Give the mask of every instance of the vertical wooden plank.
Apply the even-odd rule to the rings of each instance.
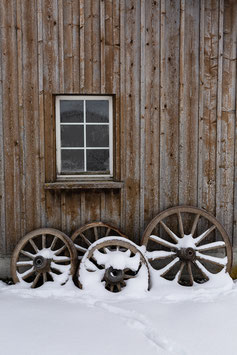
[[[144,208],[144,212],[145,224],[147,225],[150,221],[159,211],[159,207],[160,193],[159,188],[160,144],[160,119],[159,115],[160,107],[160,5],[160,1],[149,0],[145,2],[146,8],[146,43],[145,64],[143,68],[145,72],[146,81],[145,90],[146,99],[145,104],[145,132],[146,136],[145,163],[145,185]]]
[[[101,83],[101,93],[104,94],[105,92],[105,49],[105,2],[104,0],[100,0],[100,43],[101,41],[100,49],[100,53],[101,55],[100,60],[101,64],[100,71],[101,75],[100,79]]]
[[[73,24],[72,13],[72,5],[71,0],[65,0],[63,3],[63,21],[64,27],[63,25],[64,43],[64,85],[66,93],[72,93],[73,91],[73,65],[72,44],[72,28]]]
[[[105,3],[105,69],[106,67],[105,74],[105,91],[108,93],[114,93],[113,90],[113,79],[114,81],[113,73],[114,75],[113,69],[114,57],[113,36],[113,0],[106,0]]]
[[[85,33],[85,28],[84,9],[84,0],[80,0],[80,7],[79,12],[80,10],[80,16],[79,20],[80,24],[80,34],[79,32],[80,40],[80,92],[82,93],[84,92],[85,82],[85,37],[84,39]]]
[[[84,50],[85,66],[85,74],[84,79],[85,83],[84,88],[86,94],[94,93],[93,92],[93,67],[92,46],[92,1],[94,0],[88,0],[84,2]]]
[[[93,93],[100,93],[101,91],[101,87],[100,76],[101,78],[100,69],[100,37],[100,0],[93,0],[92,3],[91,13],[92,17],[92,35],[91,39],[92,43],[91,42],[92,50],[92,71],[93,71],[92,75],[92,79]]]
[[[126,147],[125,159],[126,165],[126,209],[125,213],[126,223],[126,228],[125,232],[132,237],[135,242],[139,242],[140,236],[139,224],[140,226],[139,216],[140,180],[139,168],[140,162],[139,156],[140,150],[140,15],[140,1],[129,0],[125,2],[126,9],[125,14],[126,27],[125,29],[126,51],[125,55],[126,61],[126,90],[125,117],[127,118],[125,124],[126,129],[125,133],[127,142]]]
[[[64,10],[63,0],[58,0],[58,48],[58,60],[59,80],[59,89],[58,93],[64,93],[64,13],[63,8]]]
[[[160,208],[161,210],[178,204],[178,154],[179,124],[178,120],[179,114],[179,98],[177,94],[179,89],[179,30],[180,6],[179,2],[161,0],[161,5],[161,64],[161,74],[160,78],[161,82],[160,97]]]
[[[3,66],[2,62],[3,52],[3,29],[4,25],[3,18],[3,14],[1,4],[0,5],[0,254],[6,254],[6,241],[5,237],[6,237],[5,202],[5,159],[4,139],[4,135],[3,126],[4,126],[3,119]]]
[[[41,208],[41,192],[40,169],[39,129],[38,108],[38,70],[37,66],[38,62],[37,45],[38,43],[36,27],[37,29],[36,2],[25,3],[27,2],[22,2],[22,35],[23,40],[22,45],[23,73],[23,94],[24,116],[25,142],[26,174],[26,184],[27,188],[25,189],[26,207],[26,225],[27,231],[34,229],[40,226]]]
[[[217,104],[216,95],[217,90],[218,54],[218,7],[216,3],[210,0],[201,2],[200,35],[200,78],[199,101],[199,145],[198,188],[198,205],[203,208],[215,214],[215,207],[216,203],[215,199],[216,187],[215,181],[216,171],[216,125],[216,108]]]
[[[55,0],[45,0],[43,8],[43,42],[44,64],[43,71],[44,93],[44,117],[45,129],[44,133],[45,139],[45,170],[46,182],[51,182],[55,181],[56,175],[55,166],[55,133],[54,110],[54,102],[52,94],[58,92],[63,89],[64,77],[64,69],[62,65],[62,51],[62,36],[60,27],[63,23],[62,18],[62,7],[63,3],[59,1],[59,3]],[[46,191],[46,204],[47,226],[61,229],[61,224],[61,197],[60,193],[50,191]]]
[[[80,71],[79,50],[80,45],[79,44],[79,17],[80,19],[79,12],[79,1],[77,0],[73,0],[72,5],[72,21],[73,19],[72,26],[73,24],[72,31],[72,45],[73,65],[73,92],[75,93],[79,93],[80,85],[80,77],[79,73]]]
[[[21,228],[20,183],[20,154],[19,141],[20,143],[18,120],[18,86],[16,82],[18,77],[17,72],[17,34],[16,28],[17,24],[16,15],[16,2],[2,1],[1,4],[1,19],[2,26],[1,30],[2,50],[2,83],[3,81],[2,93],[4,98],[2,108],[3,113],[4,151],[4,165],[5,169],[4,173],[5,179],[5,190],[7,193],[5,196],[5,204],[6,226],[5,232],[6,250],[7,253],[11,253],[17,242],[21,233]]]
[[[38,113],[39,121],[39,144],[40,164],[40,168],[39,175],[40,173],[40,178],[41,200],[41,226],[45,226],[46,222],[45,203],[45,191],[43,187],[45,180],[45,158],[44,147],[45,143],[44,136],[44,94],[43,71],[43,22],[42,15],[43,17],[42,10],[42,0],[37,1],[37,22],[38,44],[38,105],[39,109]]]
[[[125,159],[126,145],[127,143],[125,135],[125,124],[126,120],[125,115],[126,93],[125,77],[126,77],[125,65],[126,61],[125,54],[125,38],[126,40],[125,33],[125,0],[121,0],[120,3],[120,105],[119,109],[120,113],[120,127],[121,147],[121,151],[120,164],[121,168],[120,175],[123,182],[125,179],[126,170],[125,163]],[[121,191],[121,205],[120,203],[121,208],[120,212],[121,220],[121,227],[125,232],[126,219],[125,221],[126,207],[126,191],[124,187]]]
[[[199,1],[193,0],[181,0],[181,10],[180,53],[180,112],[179,141],[179,204],[197,205],[197,171],[198,149],[198,102],[199,80]]]
[[[219,171],[217,185],[217,216],[223,224],[230,236],[232,235],[233,227],[233,201],[234,187],[233,183],[234,177],[234,143],[235,137],[234,130],[235,126],[236,80],[236,37],[237,25],[236,27],[237,3],[230,0],[225,0],[224,5],[223,34],[222,33],[223,41],[222,88],[219,86],[220,96],[222,94],[222,100],[218,107],[218,153],[217,168]],[[223,16],[222,13],[223,8],[220,6],[220,16]]]

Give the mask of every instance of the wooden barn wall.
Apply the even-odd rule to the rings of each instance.
[[[116,225],[135,241],[139,242],[145,226],[158,212],[168,207],[180,204],[187,204],[202,207],[215,214],[224,225],[236,247],[237,191],[236,98],[236,61],[237,1],[230,0],[6,0],[0,0],[0,211],[0,254],[10,254],[19,239],[30,230],[43,226],[49,226],[60,229],[69,234],[86,222],[101,219]],[[116,175],[125,185],[123,190],[45,191],[43,183],[55,181],[55,123],[53,93],[115,94],[116,128]]]

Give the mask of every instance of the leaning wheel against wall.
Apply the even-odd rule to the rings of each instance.
[[[69,277],[75,275],[77,264],[77,253],[73,243],[68,236],[58,230],[51,228],[42,228],[32,231],[23,237],[16,246],[11,259],[11,270],[13,281],[16,283],[20,282],[25,284],[32,288],[41,287],[46,281],[53,281],[62,285],[68,281]]]
[[[228,235],[222,226],[213,215],[199,208],[186,206],[178,206],[166,210],[157,215],[148,225],[143,235],[142,244],[146,246],[147,250],[146,255],[153,268],[159,271],[159,275],[169,280],[174,280],[183,285],[192,286],[195,282],[202,283],[207,281],[219,274],[223,271],[230,272],[232,261],[232,249]]]

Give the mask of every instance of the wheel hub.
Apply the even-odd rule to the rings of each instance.
[[[196,256],[196,253],[194,249],[190,247],[186,248],[181,248],[178,253],[179,258],[183,261],[191,261],[195,260]]]
[[[38,271],[42,272],[42,271],[46,272],[50,270],[50,266],[51,260],[49,259],[44,258],[43,256],[39,255],[40,256],[36,256],[33,261],[33,265],[36,271]]]
[[[109,267],[109,268],[105,270],[105,274],[104,277],[105,281],[111,284],[116,284],[123,281],[124,277],[124,271],[120,269],[114,269],[113,267]]]

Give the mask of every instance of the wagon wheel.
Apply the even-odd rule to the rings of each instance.
[[[104,223],[100,221],[101,222],[94,222],[87,224],[76,230],[73,234],[71,238],[77,250],[78,254],[78,259],[81,260],[83,256],[86,252],[90,245],[99,239],[104,237],[115,236],[119,236],[127,238],[123,233],[116,228],[108,224]]]
[[[173,279],[183,285],[187,285],[192,286],[194,282],[202,283],[207,281],[223,270],[230,272],[232,261],[232,248],[227,233],[215,217],[203,210],[198,208],[186,206],[177,206],[179,207],[170,208],[157,215],[148,225],[143,235],[142,242],[147,248],[146,256],[153,267],[158,270],[161,276],[167,279]]]
[[[41,228],[33,231],[24,236],[17,245],[13,253],[11,261],[11,271],[13,280],[15,283],[20,282],[27,282],[32,289],[38,287],[49,281],[54,281],[60,284],[65,284],[70,276],[75,273],[77,264],[77,255],[76,250],[71,240],[63,233],[55,229],[49,228]]]
[[[150,277],[148,264],[144,256],[134,243],[121,237],[116,237],[112,239],[108,239],[105,237],[91,245],[88,249],[87,253],[84,256],[80,265],[79,272],[79,281],[82,289],[83,287],[84,289],[85,279],[93,273],[98,273],[98,281],[101,281],[106,289],[111,292],[120,292],[127,284],[132,279],[138,278],[142,268],[142,278],[145,273],[145,281],[146,289],[150,290]]]

